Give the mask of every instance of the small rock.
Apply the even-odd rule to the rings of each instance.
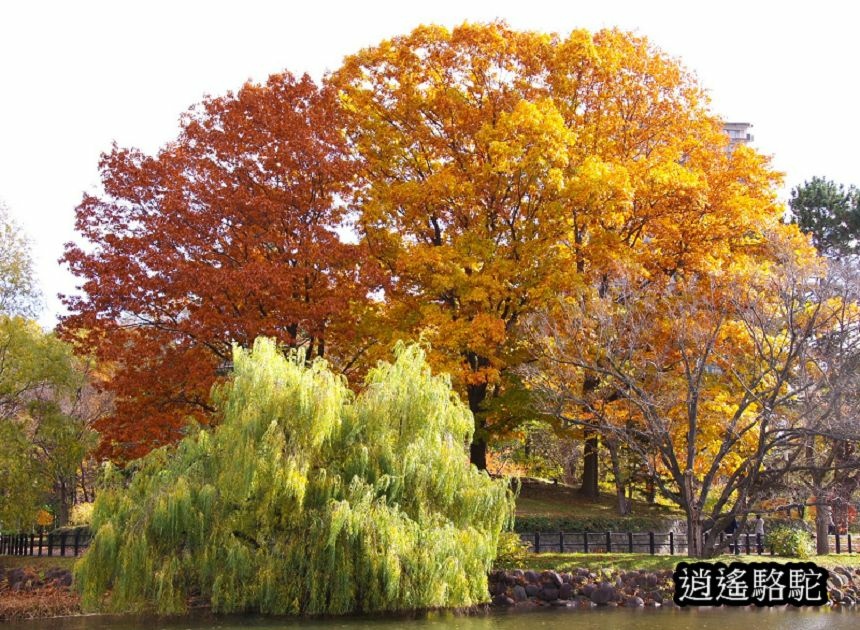
[[[551,584],[557,588],[561,587],[563,581],[561,577],[557,572],[553,571],[545,571],[542,575],[542,581]]]
[[[586,597],[590,598],[592,594],[596,588],[593,584],[586,584],[580,589],[580,593]]]
[[[514,604],[514,600],[503,595],[496,595],[492,600],[493,605],[498,606],[509,606]]]
[[[513,589],[512,596],[513,594],[513,599],[517,602],[521,602],[528,599],[528,595],[525,588],[520,585],[516,585]]]
[[[63,584],[67,585],[71,584],[71,573],[69,570],[56,567],[49,569],[45,572],[45,582],[52,581],[52,580],[59,584]]]
[[[25,579],[25,571],[21,568],[15,568],[7,571],[6,575],[6,579],[9,586],[13,588],[18,585],[22,583]]]
[[[559,588],[558,595],[559,600],[568,600],[571,598],[573,591],[572,585],[569,583],[565,583]]]
[[[845,578],[841,575],[835,571],[831,571],[829,575],[829,580],[835,588],[839,589],[843,588],[846,584]]]
[[[529,597],[533,597],[537,596],[540,591],[540,587],[535,584],[530,583],[525,586],[525,591]]]
[[[539,575],[535,571],[529,570],[524,573],[524,577],[527,582],[533,584],[539,582]]]
[[[67,586],[65,587],[71,586],[72,582],[72,577],[71,572],[66,572],[62,575],[55,578],[54,583],[58,586]]]
[[[628,598],[625,602],[625,607],[644,607],[644,600],[637,596]]]
[[[664,600],[663,595],[658,591],[653,591],[648,593],[648,597],[658,604],[662,604]]]
[[[538,595],[541,600],[548,602],[558,599],[559,593],[559,589],[549,586],[542,589]]]
[[[607,584],[603,584],[591,593],[590,597],[593,602],[599,605],[606,605],[616,600],[617,598],[617,592],[615,588]]]
[[[844,596],[842,592],[837,588],[831,588],[829,592],[831,602],[840,602]]]

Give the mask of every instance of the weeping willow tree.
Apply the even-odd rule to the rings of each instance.
[[[203,430],[172,447],[155,451],[140,461],[129,483],[116,472],[94,505],[92,547],[76,567],[76,580],[86,607],[111,611],[156,610],[163,613],[182,612],[190,595],[207,597],[216,612],[253,611],[276,614],[325,614],[469,606],[487,599],[486,575],[495,554],[499,533],[512,514],[513,499],[505,481],[495,481],[469,465],[467,449],[474,421],[445,376],[432,376],[419,347],[398,347],[394,364],[381,363],[368,376],[363,392],[356,397],[322,360],[307,367],[299,356],[285,357],[271,340],[259,339],[251,352],[234,351],[234,377],[214,394],[224,419],[215,431]]]

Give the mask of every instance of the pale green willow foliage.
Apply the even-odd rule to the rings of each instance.
[[[511,517],[514,500],[505,480],[494,481],[469,465],[466,448],[473,430],[473,416],[453,391],[447,376],[432,376],[419,346],[398,347],[394,364],[382,363],[369,374],[363,393],[356,397],[322,360],[306,368],[300,357],[285,358],[272,341],[259,339],[252,352],[234,351],[234,379],[215,394],[224,418],[219,428],[184,439],[177,447],[158,450],[143,459],[127,487],[118,480],[98,497],[93,514],[94,543],[75,571],[86,607],[121,611],[154,608],[161,612],[183,612],[189,593],[210,598],[214,610],[297,614],[338,613],[467,606],[487,600],[486,575],[494,557],[500,532]]]

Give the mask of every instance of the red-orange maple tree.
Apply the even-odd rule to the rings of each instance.
[[[61,324],[65,333],[114,369],[108,386],[116,394],[116,412],[101,423],[104,452],[117,459],[132,458],[180,436],[189,416],[205,423],[210,419],[209,393],[219,366],[231,358],[231,343],[248,346],[260,335],[273,337],[288,346],[305,348],[308,356],[344,357],[348,347],[350,312],[365,303],[370,286],[362,266],[362,246],[342,242],[336,231],[345,218],[340,200],[354,171],[339,130],[339,112],[330,89],[320,89],[306,76],[298,79],[286,73],[272,76],[265,85],[247,84],[237,93],[206,99],[183,116],[180,135],[153,157],[135,149],[115,148],[101,160],[102,193],[85,196],[77,209],[76,228],[89,244],[68,243],[63,260],[83,282],[83,295],[64,297],[70,313]]]

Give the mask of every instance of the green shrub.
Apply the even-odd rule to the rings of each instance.
[[[510,569],[523,567],[528,557],[528,546],[520,537],[516,532],[504,532],[500,534],[494,567],[501,569]]]
[[[786,525],[780,525],[772,528],[766,535],[765,543],[768,548],[772,548],[777,555],[804,559],[809,557],[812,552],[812,539],[809,533],[803,529]]]
[[[94,502],[77,503],[72,507],[69,520],[69,524],[73,526],[84,526],[91,525],[92,520]]]
[[[419,347],[398,347],[395,364],[381,363],[368,374],[363,392],[356,396],[322,360],[307,366],[301,354],[285,357],[272,341],[259,339],[252,352],[235,350],[233,379],[215,394],[224,421],[213,431],[203,430],[172,447],[159,449],[141,460],[130,482],[110,472],[94,506],[92,546],[75,569],[84,607],[120,611],[154,609],[163,613],[185,611],[190,593],[206,596],[215,612],[258,612],[276,614],[334,614],[476,605],[488,599],[487,576],[497,551],[499,534],[512,517],[513,495],[506,480],[494,480],[468,463],[467,449],[474,427],[473,416],[451,387],[448,376],[433,376]]]
[[[562,517],[533,515],[529,516],[516,516],[514,527],[516,532],[545,532],[549,533],[568,532],[643,532],[651,531],[664,532],[668,529],[667,523],[659,519],[644,517],[603,517],[579,518],[566,516]]]

